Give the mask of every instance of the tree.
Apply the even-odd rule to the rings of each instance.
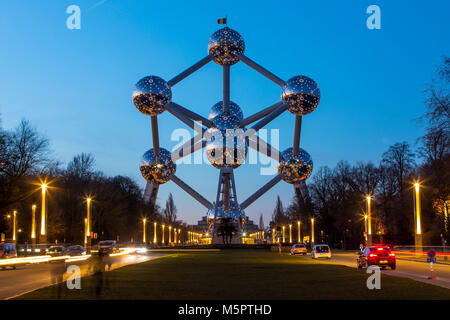
[[[264,230],[263,214],[261,212],[259,222],[259,228],[260,230]]]
[[[272,217],[272,220],[275,225],[284,223],[287,221],[287,217],[286,217],[284,212],[283,205],[279,196],[278,194]]]
[[[177,218],[177,209],[174,203],[172,193],[169,193],[168,199],[167,199],[165,208],[163,212],[165,222],[169,224],[172,224],[176,222]]]

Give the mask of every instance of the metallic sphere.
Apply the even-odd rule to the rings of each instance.
[[[298,155],[293,155],[293,148],[287,148],[282,154],[282,158],[279,163],[278,168],[278,173],[281,174],[284,181],[290,183],[294,183],[302,181],[307,179],[311,175],[313,168],[313,162],[311,156],[304,150],[300,148]]]
[[[140,165],[140,170],[143,177],[148,181],[154,180],[162,184],[168,182],[176,171],[176,166],[173,162],[171,157],[171,153],[167,150],[163,148],[160,148],[158,157],[155,157],[153,148],[144,153]]]
[[[243,113],[241,108],[235,103],[231,101],[230,100],[229,107],[229,116],[237,118],[239,121],[243,120]],[[210,120],[212,120],[219,115],[223,115],[223,101],[221,101],[217,103],[211,108],[208,118]]]
[[[213,54],[215,62],[220,65],[233,65],[239,61],[239,55],[244,53],[245,48],[245,44],[244,40],[240,34],[234,30],[226,27],[217,31],[210,37],[208,45],[208,50],[209,54]]]
[[[305,115],[310,113],[315,110],[320,100],[320,90],[318,86],[315,81],[310,78],[306,76],[295,76],[287,81],[284,85],[282,91],[281,100],[289,106],[288,111],[294,114],[299,115]]]
[[[207,221],[210,227],[211,228],[214,221],[214,217],[216,208],[217,208],[216,223],[217,224],[219,224],[221,219],[226,218],[230,218],[234,220],[241,219],[245,219],[245,211],[240,208],[239,204],[232,200],[230,200],[229,209],[226,213],[223,205],[223,201],[219,201],[214,207],[213,209],[208,210],[207,215]]]
[[[144,114],[149,115],[157,115],[163,112],[167,103],[171,102],[172,95],[171,90],[167,83],[161,78],[156,76],[147,76],[138,81],[135,86],[133,92],[133,101],[137,109]]]

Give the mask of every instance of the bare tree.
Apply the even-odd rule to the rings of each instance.
[[[172,193],[169,193],[169,194],[168,198],[166,202],[166,206],[163,212],[163,216],[166,223],[175,223],[177,219],[177,209],[174,203]]]

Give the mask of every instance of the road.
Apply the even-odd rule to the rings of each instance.
[[[391,270],[387,269],[381,271],[385,274],[396,276],[404,277],[419,281],[436,285],[450,289],[450,265],[446,264],[433,264],[434,274],[437,278],[432,280],[426,279],[430,274],[429,263],[412,261],[405,260],[397,256],[396,270]],[[326,263],[329,263],[343,265],[350,267],[356,268],[356,260],[357,256],[355,252],[349,253],[339,253],[332,253],[332,259],[328,260],[322,260]]]
[[[0,299],[8,299],[44,287],[63,281],[68,277],[63,275],[66,269],[65,263],[59,261],[50,263],[41,263],[22,265],[18,265],[16,270],[8,269],[4,270],[0,270]],[[112,257],[106,263],[111,263],[110,270],[116,269],[131,264],[139,263],[158,258],[167,254],[158,254],[150,253],[145,255],[133,254],[128,254]],[[93,273],[93,263],[92,258],[84,261],[73,262],[69,263],[80,266],[81,276],[85,276]],[[108,264],[105,269],[108,270]]]

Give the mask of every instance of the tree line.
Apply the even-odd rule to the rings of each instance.
[[[183,226],[183,222],[177,220],[177,210],[172,195],[167,199],[165,208],[154,207],[144,202],[142,190],[133,179],[121,175],[110,177],[95,169],[95,160],[93,154],[83,153],[75,156],[65,167],[59,162],[53,159],[48,140],[44,137],[25,119],[13,130],[4,130],[0,124],[0,233],[4,233],[7,240],[12,236],[12,222],[7,217],[13,210],[17,211],[18,242],[30,242],[32,204],[37,206],[36,214],[37,234],[39,230],[41,199],[41,183],[47,183],[47,212],[48,216],[47,233],[49,242],[83,243],[84,235],[84,219],[86,215],[86,202],[88,197],[92,198],[91,207],[91,230],[97,234],[97,239],[115,239],[119,236],[119,241],[140,241],[142,237],[142,219],[145,218],[149,221],[163,223],[179,228]]]
[[[438,68],[436,76],[425,90],[426,113],[416,121],[426,124],[426,134],[418,138],[414,147],[405,142],[395,143],[385,151],[379,164],[359,162],[353,165],[341,160],[333,169],[326,166],[319,168],[308,182],[309,199],[293,199],[285,210],[278,197],[272,218],[271,228],[291,223],[295,227],[297,221],[302,221],[302,232],[310,232],[310,219],[315,217],[317,239],[338,247],[357,247],[363,239],[364,227],[364,216],[367,210],[366,197],[371,195],[372,231],[375,240],[393,244],[414,244],[414,183],[420,182],[422,229],[424,244],[442,245],[449,241],[450,173],[450,116],[449,93],[450,59],[444,56],[442,65]]]

